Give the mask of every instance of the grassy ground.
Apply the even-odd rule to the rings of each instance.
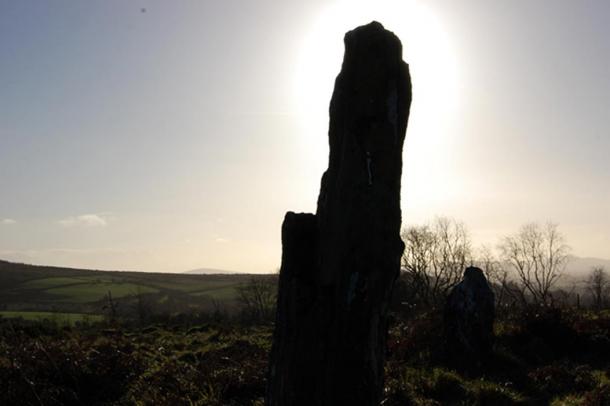
[[[78,322],[99,322],[103,320],[102,315],[95,315],[79,313],[65,313],[43,312],[15,311],[0,311],[0,317],[5,318],[18,318],[30,321],[48,321],[62,325],[74,325]]]
[[[104,328],[94,329],[45,330],[39,326],[9,326],[5,324],[0,330],[0,405],[87,405],[91,404],[152,405],[242,405],[261,404],[264,393],[267,354],[270,348],[271,329],[267,327],[242,328],[238,327],[229,328],[204,324],[193,327],[150,326],[142,329],[127,329],[108,326]]]
[[[0,405],[77,405],[86,404],[109,405],[262,405],[266,383],[267,359],[271,344],[272,325],[244,327],[224,320],[219,323],[175,324],[159,324],[140,327],[105,325],[62,328],[26,322],[15,323],[6,321],[0,322]],[[493,354],[478,368],[449,361],[444,352],[438,316],[427,314],[395,322],[389,333],[383,406],[414,405],[550,405],[610,406],[610,317],[582,312],[551,313],[545,314],[524,314],[509,320],[499,321]]]
[[[261,405],[264,397],[268,353],[271,345],[272,325],[244,327],[236,316],[222,308],[235,301],[238,286],[250,280],[250,275],[182,275],[123,272],[101,272],[11,264],[0,262],[0,405]],[[442,324],[439,314],[396,315],[388,336],[384,406],[413,405],[495,405],[610,406],[610,312],[595,313],[582,310],[537,309],[502,316],[495,324],[496,339],[493,354],[474,369],[469,361],[450,359],[443,349]],[[109,314],[108,291],[112,292],[121,325]],[[163,320],[163,324],[150,324],[152,320]],[[139,317],[142,310],[148,317]]]

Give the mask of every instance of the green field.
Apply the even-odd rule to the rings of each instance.
[[[127,282],[122,279],[111,277],[97,277],[86,276],[82,277],[52,277],[30,280],[17,287],[24,292],[28,290],[39,291],[43,291],[47,294],[56,296],[56,300],[71,303],[83,303],[92,302],[104,299],[106,295],[110,292],[114,298],[121,298],[130,295],[157,293],[160,289],[140,284]]]
[[[106,295],[111,292],[113,298],[121,298],[130,295],[157,293],[159,290],[147,286],[131,283],[114,282],[88,283],[84,283],[57,287],[45,290],[46,292],[58,296],[58,300],[74,303],[85,303],[97,300],[103,300]]]
[[[208,297],[217,300],[233,300],[236,295],[236,286],[232,285],[234,286],[229,286],[213,287],[205,289],[195,292],[191,293],[191,295],[201,297]]]
[[[237,299],[237,288],[256,276],[241,274],[230,275],[226,274],[209,275],[103,271],[37,266],[11,263],[0,260],[0,310],[7,312],[27,312],[32,315],[37,313],[90,314],[104,315],[107,311],[109,293],[116,305],[120,313],[133,315],[136,307],[144,303],[146,308],[160,314],[174,314],[182,312],[209,311],[218,307],[219,303],[226,310],[236,309]]]
[[[61,286],[77,284],[83,283],[83,278],[56,277],[52,277],[48,278],[44,278],[31,280],[23,283],[22,287],[30,289],[46,289]]]

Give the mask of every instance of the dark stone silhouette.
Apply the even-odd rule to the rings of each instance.
[[[491,353],[493,341],[493,325],[495,314],[494,294],[490,287],[482,270],[475,267],[469,267],[465,270],[463,280],[453,288],[446,302],[444,315],[445,331],[449,355],[454,361],[467,362],[465,366],[478,367]]]
[[[345,52],[342,69],[336,80],[330,107],[329,145],[330,149],[329,166],[322,179],[316,215],[287,212],[282,228],[283,253],[280,274],[276,325],[270,363],[267,404],[271,406],[326,405],[378,405],[382,395],[388,307],[394,282],[399,273],[404,244],[400,238],[401,215],[400,204],[400,187],[402,164],[402,150],[411,100],[411,83],[407,64],[402,61],[402,47],[398,38],[376,21],[346,33]]]

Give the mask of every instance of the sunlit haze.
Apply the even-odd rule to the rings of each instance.
[[[495,246],[501,237],[532,221],[555,221],[577,256],[610,258],[610,114],[610,44],[610,3],[601,0],[585,2],[564,0],[493,2],[436,0],[316,1],[176,1],[113,0],[44,2],[20,0],[0,3],[0,259],[38,264],[104,269],[178,272],[202,267],[245,272],[270,272],[278,268],[281,254],[280,227],[286,210],[314,212],[321,177],[328,160],[328,105],[343,56],[343,34],[351,29],[376,19],[400,37],[413,80],[413,103],[405,142],[402,193],[403,225],[425,223],[437,216],[450,216],[467,224],[474,243]]]

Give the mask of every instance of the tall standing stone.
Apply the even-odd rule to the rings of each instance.
[[[342,68],[336,80],[330,107],[329,145],[330,149],[329,166],[322,179],[316,215],[287,212],[282,228],[283,253],[280,274],[277,317],[270,363],[267,402],[269,406],[327,405],[378,405],[382,395],[388,307],[394,282],[399,273],[404,244],[400,238],[401,215],[400,196],[403,145],[411,100],[411,85],[408,65],[402,61],[402,47],[399,39],[376,21],[345,34],[345,53]]]

